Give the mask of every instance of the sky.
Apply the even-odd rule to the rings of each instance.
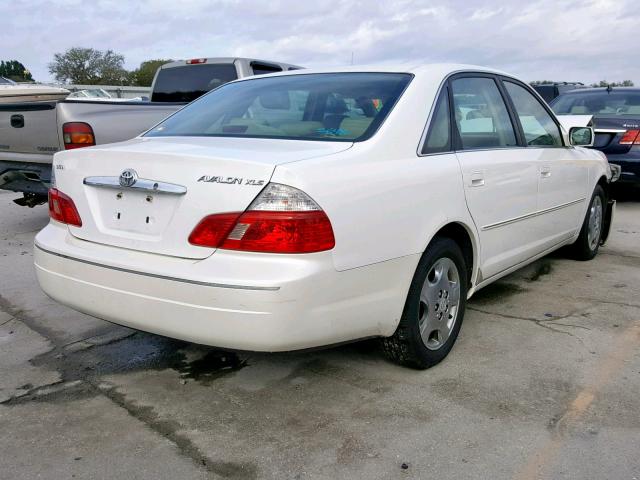
[[[640,14],[638,0],[327,0],[320,1],[298,0],[79,0],[33,1],[0,0],[0,59],[16,59],[22,62],[38,81],[52,81],[47,66],[55,54],[73,47],[90,47],[102,50],[110,49],[125,56],[125,68],[134,69],[144,60],[159,58],[177,59],[222,56],[239,56],[282,61],[309,67],[355,64],[437,62],[467,63],[505,70],[527,81],[542,80],[595,82],[600,80],[617,81],[630,79],[640,86],[640,64],[637,43]]]

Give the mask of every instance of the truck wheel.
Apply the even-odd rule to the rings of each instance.
[[[401,319],[395,333],[390,337],[382,339],[382,349],[386,356],[396,363],[418,369],[425,369],[435,365],[446,357],[456,340],[461,326],[465,310],[468,286],[466,275],[467,270],[462,252],[456,242],[448,238],[435,238],[420,260],[412,281]]]
[[[601,242],[606,204],[606,197],[604,191],[600,185],[597,185],[594,191],[577,240],[571,247],[574,259],[584,261],[593,259],[597,253]]]

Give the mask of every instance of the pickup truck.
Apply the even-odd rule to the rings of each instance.
[[[32,207],[46,202],[51,179],[51,166],[53,154],[59,151],[128,140],[144,132],[191,101],[227,82],[243,77],[303,68],[285,63],[242,58],[198,58],[172,62],[159,67],[152,84],[150,101],[98,101],[75,99],[0,103],[0,189],[22,192],[24,196],[13,201],[17,204]]]

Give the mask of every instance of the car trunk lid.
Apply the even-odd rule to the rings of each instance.
[[[620,144],[620,140],[622,140],[626,132],[630,130],[640,130],[640,116],[615,116],[594,116],[593,120],[594,124],[595,136],[594,147],[606,153],[613,154],[623,154],[628,152],[632,146],[631,144]]]
[[[69,226],[70,232],[75,236],[84,240],[130,249],[186,258],[201,259],[213,253],[214,249],[188,244],[188,237],[195,226],[208,214],[244,211],[267,183],[278,164],[336,153],[350,147],[352,143],[198,137],[170,137],[166,138],[141,138],[103,148],[93,147],[63,154],[54,160],[58,188],[74,200],[82,220],[82,227]],[[127,186],[135,176],[137,181]]]

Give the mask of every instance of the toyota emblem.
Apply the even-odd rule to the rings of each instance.
[[[135,170],[131,169],[125,169],[120,175],[119,182],[122,187],[130,187],[134,185],[138,179],[138,176]]]

